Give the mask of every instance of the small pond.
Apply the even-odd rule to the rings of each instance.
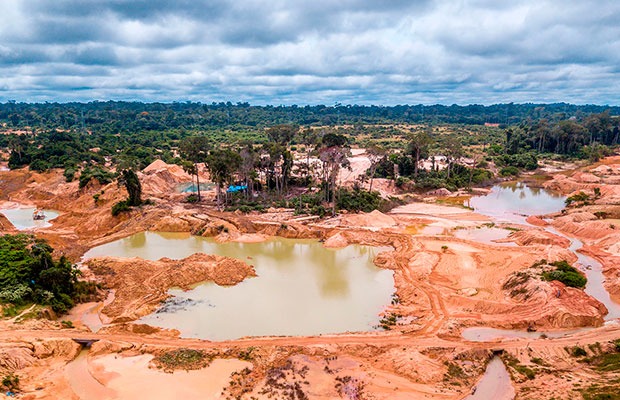
[[[284,335],[309,335],[374,330],[379,321],[379,314],[390,302],[394,287],[392,271],[380,269],[373,264],[373,259],[379,252],[387,249],[353,245],[340,249],[326,249],[319,242],[310,240],[275,239],[260,243],[217,243],[211,239],[180,233],[164,233],[144,232],[93,249],[86,254],[85,258],[100,256],[137,257],[154,260],[164,257],[179,259],[197,252],[233,257],[254,265],[258,276],[229,287],[222,287],[212,283],[205,283],[188,292],[176,289],[169,291],[174,296],[157,312],[140,319],[142,323],[181,330],[182,336],[220,340],[234,339],[245,336]]]
[[[198,188],[195,182],[187,182],[185,183],[177,184],[176,191],[180,193],[197,193]],[[214,189],[215,185],[209,182],[200,183],[200,188],[201,192],[210,190]]]
[[[458,238],[489,244],[507,246],[516,246],[515,242],[495,242],[498,240],[507,238],[512,232],[512,231],[505,229],[494,227],[483,227],[458,229],[453,230],[453,235]]]
[[[27,208],[14,208],[0,209],[0,213],[4,214],[9,221],[19,230],[24,230],[51,226],[50,220],[56,218],[59,214],[58,212],[51,210],[43,210],[46,216],[45,220],[35,220],[32,218],[35,207],[29,207]]]
[[[540,215],[561,211],[564,207],[564,196],[542,188],[531,187],[521,182],[506,182],[493,187],[490,193],[484,196],[475,196],[465,202],[465,205],[471,207],[478,213],[492,217],[498,222],[504,221],[524,224],[527,216],[532,215]]]

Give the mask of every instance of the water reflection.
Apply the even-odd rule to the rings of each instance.
[[[186,303],[185,307],[173,307],[170,312],[156,313],[143,318],[141,322],[163,327],[179,329],[184,337],[196,337],[217,340],[232,339],[244,336],[279,335],[304,335],[373,330],[379,319],[378,315],[389,302],[394,289],[393,271],[379,269],[372,262],[375,256],[386,249],[360,246],[349,246],[343,249],[326,249],[318,241],[306,240],[274,239],[263,243],[217,243],[209,238],[164,234],[148,232],[138,234],[141,238],[136,239],[137,247],[131,248],[132,240],[114,242],[92,249],[84,258],[107,255],[125,257],[137,256],[153,260],[166,256],[175,259],[183,258],[198,251],[237,258],[253,264],[259,277],[248,279],[233,287],[222,287],[209,283],[203,284],[188,292],[173,289],[169,292],[177,297],[176,302]]]
[[[540,215],[560,211],[564,206],[564,196],[542,188],[531,187],[519,182],[507,182],[493,187],[489,195],[473,197],[466,202],[466,205],[473,208],[476,212],[493,217],[498,221],[503,221],[519,223],[525,223],[525,218],[530,215]]]

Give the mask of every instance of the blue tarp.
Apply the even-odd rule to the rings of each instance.
[[[232,193],[236,192],[243,191],[247,190],[247,185],[242,185],[238,186],[234,185],[228,186],[227,193]]]

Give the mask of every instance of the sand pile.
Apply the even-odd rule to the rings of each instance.
[[[188,291],[191,285],[206,281],[212,281],[219,285],[235,285],[250,276],[255,276],[255,272],[253,267],[239,260],[201,253],[197,253],[180,260],[174,260],[163,258],[157,261],[150,261],[137,258],[126,259],[110,257],[89,260],[85,263],[106,288],[115,290],[114,300],[102,309],[102,313],[113,319],[113,322],[125,322],[137,319],[154,311],[161,301],[168,297],[167,290],[172,287],[179,287]]]
[[[382,228],[386,228],[395,226],[397,224],[396,220],[392,217],[388,215],[384,214],[377,210],[367,213],[354,214],[350,215],[345,215],[342,220],[342,225],[353,227]]]

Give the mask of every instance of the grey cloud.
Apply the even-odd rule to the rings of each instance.
[[[610,0],[599,1],[519,0],[504,2],[494,0],[432,1],[317,0],[313,1],[219,0],[204,1],[130,0],[88,1],[84,0],[4,0],[0,5],[0,101],[15,98],[24,101],[114,99],[157,101],[189,100],[311,104],[336,102],[365,104],[434,103],[486,103],[514,101],[568,101],[580,103],[620,103],[619,63],[620,51],[620,3]]]

